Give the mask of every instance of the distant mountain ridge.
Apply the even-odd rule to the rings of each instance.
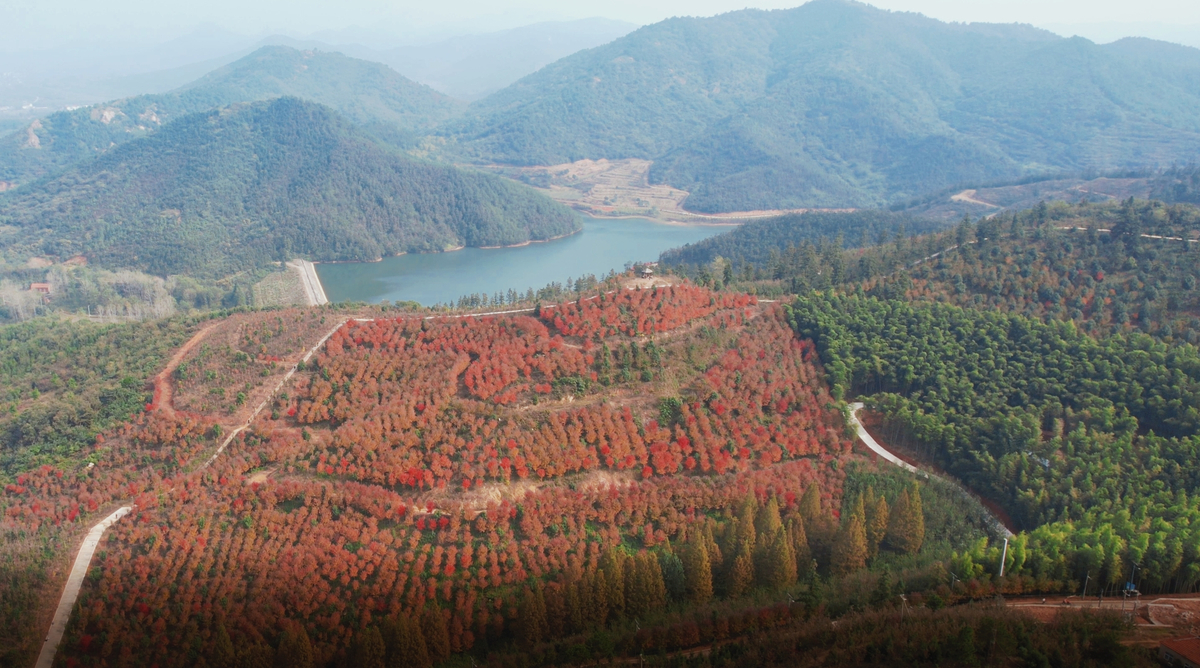
[[[1005,179],[1039,172],[1167,165],[1200,153],[1200,50],[1136,38],[1101,46],[1080,38],[1068,39],[1025,25],[947,24],[915,14],[889,12],[846,0],[816,0],[789,11],[742,10],[704,19],[676,18],[645,27],[611,43],[571,55],[475,104],[442,131],[455,140],[449,149],[472,159],[522,165],[552,165],[588,158],[637,158],[655,160],[651,180],[690,191],[687,208],[700,212],[812,207],[872,207],[897,202],[962,183]]]
[[[386,63],[406,76],[457,98],[468,100],[480,99],[551,63],[580,50],[602,45],[629,33],[638,26],[629,23],[599,18],[591,18],[572,21],[544,22],[491,33],[456,37],[431,44],[398,47],[361,56]]]
[[[407,79],[382,64],[351,58],[338,53],[302,51],[283,46],[267,46],[170,93],[138,96],[53,114],[35,122],[25,130],[0,138],[0,181],[21,185],[124,142],[150,134],[172,119],[238,102],[247,102],[289,95],[327,105],[357,123],[391,139],[426,132],[461,111],[465,104]]]
[[[322,105],[286,97],[184,116],[145,138],[135,139],[24,188],[0,195],[0,224],[18,228],[6,238],[6,251],[16,255],[47,255],[63,259],[79,254],[101,267],[132,268],[162,276],[178,273],[211,278],[226,276],[269,262],[301,256],[317,260],[369,260],[405,252],[441,251],[460,246],[509,245],[568,234],[581,228],[573,212],[526,187],[498,177],[415,160],[379,143]]]

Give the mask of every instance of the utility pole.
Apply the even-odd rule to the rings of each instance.
[[[1139,564],[1134,563],[1131,569],[1131,574],[1129,580],[1123,588],[1123,595],[1121,605],[1121,609],[1122,617],[1124,617],[1125,603],[1129,598],[1131,592],[1137,592],[1134,588],[1133,581],[1135,579],[1136,571],[1139,567]],[[1136,612],[1136,601],[1135,606],[1134,612]]]
[[[1004,577],[1005,566],[1008,547],[1009,540],[1006,537],[1004,540],[1004,545],[999,571],[999,577]]]
[[[1086,598],[1086,593],[1088,585],[1090,582],[1090,571],[1086,574],[1085,584],[1081,595],[1081,599]]]

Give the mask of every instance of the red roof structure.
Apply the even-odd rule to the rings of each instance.
[[[1164,640],[1160,642],[1158,658],[1168,665],[1173,666],[1180,666],[1184,668],[1200,668],[1200,637],[1192,636]]]

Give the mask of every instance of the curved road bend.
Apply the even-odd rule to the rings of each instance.
[[[850,416],[858,437],[875,453],[886,460],[904,469],[928,479],[931,475],[904,461],[883,448],[867,431],[856,414],[865,406],[861,401],[850,404]]]
[[[951,485],[965,494],[973,496],[970,492],[955,482],[922,470],[904,461],[881,446],[867,431],[859,419],[857,414],[865,405],[861,402],[856,402],[849,405],[850,411],[850,418],[856,430],[857,435],[874,453],[893,464],[920,476],[930,479],[935,478]],[[984,506],[997,527],[1003,531],[1006,538],[1012,538],[1014,534],[1003,521]]]

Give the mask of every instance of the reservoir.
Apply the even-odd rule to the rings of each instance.
[[[324,264],[315,265],[327,298],[332,302],[355,301],[374,303],[385,301],[415,301],[424,305],[455,302],[460,296],[475,293],[493,294],[511,289],[524,293],[527,288],[539,289],[552,282],[561,282],[592,274],[600,278],[612,270],[622,271],[628,262],[656,261],[662,251],[698,241],[732,229],[728,226],[665,224],[643,219],[598,219],[584,218],[582,231],[566,238],[518,247],[489,249],[468,248],[453,252],[405,255],[385,258],[381,262]]]

